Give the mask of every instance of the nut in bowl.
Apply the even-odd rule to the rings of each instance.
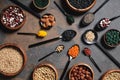
[[[69,76],[69,80],[94,80],[94,73],[91,67],[87,64],[83,63],[80,63],[75,65],[70,69]]]
[[[110,70],[108,71],[103,75],[101,80],[120,80],[120,70]]]
[[[46,9],[49,5],[50,4],[50,0],[33,0],[33,4],[37,9],[42,10]]]
[[[26,54],[22,48],[15,44],[11,43],[6,43],[1,45],[0,46],[0,74],[1,74],[5,76],[14,76],[20,73],[23,69],[26,63],[27,58],[26,55]]]
[[[2,27],[10,31],[14,31],[19,29],[24,25],[26,18],[25,14],[22,9],[17,6],[12,5],[10,6],[9,6],[6,8],[2,10],[1,15],[1,19],[0,17],[1,22],[4,27]]]
[[[76,12],[81,12],[79,13],[84,12],[85,12],[89,10],[96,4],[96,0],[65,0],[66,3],[69,8]]]
[[[55,70],[55,66],[54,68],[51,64],[47,64],[43,63],[45,64],[40,64],[34,69],[33,74],[33,80],[58,80],[58,74],[56,68]]]
[[[53,27],[54,26],[55,26],[56,21],[54,16],[52,14],[48,13],[46,14],[45,14],[41,17],[40,22],[41,27],[44,29],[49,29]]]
[[[119,45],[120,43],[120,31],[119,31],[115,29],[111,29],[107,31],[104,35],[104,37],[103,35],[105,45],[111,48],[113,48]]]

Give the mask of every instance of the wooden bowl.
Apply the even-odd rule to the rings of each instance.
[[[36,68],[34,69],[32,77],[33,77],[33,80],[40,80],[37,77],[39,77],[40,75],[36,73],[38,68],[39,69],[42,68],[42,71],[44,69],[44,70],[47,70],[45,68],[49,69],[48,68],[51,69],[55,73],[55,79],[52,80],[58,80],[58,73],[55,67],[52,65],[48,63],[40,64],[38,66],[36,66]],[[44,73],[45,75],[44,75],[44,78],[48,73]],[[47,71],[49,72],[50,70]],[[42,72],[43,75],[43,72]],[[38,76],[36,77],[36,76]],[[50,75],[50,74],[49,75]],[[52,74],[51,74],[52,75]],[[36,78],[37,78],[37,79]],[[42,80],[42,79],[41,80]],[[49,80],[49,79],[48,79]],[[50,80],[51,80],[51,79]]]
[[[33,0],[33,4],[35,7],[36,8],[40,10],[44,10],[45,9],[49,6],[50,2],[50,0],[46,0],[48,2],[46,2],[47,4],[45,6],[41,7],[43,4],[39,6],[38,5],[38,1],[37,4],[36,4],[35,0]],[[41,0],[42,2],[45,1],[45,0]],[[39,0],[39,2],[40,2],[40,1]]]
[[[116,44],[108,44],[106,34],[107,36],[107,33],[111,31],[115,31],[119,33],[119,37],[120,35],[120,31],[116,29],[111,29],[107,31],[103,36],[103,39],[105,40],[103,40],[106,46],[112,48],[116,47],[116,46],[120,45],[120,39],[119,42]],[[110,34],[110,36],[111,36],[111,35]],[[114,38],[114,35],[113,36]],[[113,40],[113,39],[112,38],[112,40]]]
[[[21,64],[21,67],[19,67],[19,69],[17,71],[13,72],[12,73],[10,72],[9,73],[5,71],[2,71],[5,70],[6,65],[9,65],[9,64],[12,65],[13,63],[12,62],[9,62],[9,59],[12,60],[13,62],[16,62],[16,60],[10,59],[8,56],[7,58],[9,58],[9,59],[7,60],[7,62],[4,62],[5,63],[5,65],[4,64],[3,65],[0,65],[0,68],[1,66],[4,66],[4,69],[2,69],[2,70],[0,69],[0,74],[4,75],[4,76],[14,76],[20,73],[23,69],[24,68],[27,60],[27,57],[25,51],[19,46],[17,44],[14,44],[14,43],[4,43],[4,44],[0,45],[0,53],[1,55],[0,56],[4,54],[1,53],[1,50],[5,49],[5,48],[7,48],[6,51],[8,48],[10,49],[11,48],[18,51],[20,54],[21,57],[22,57],[23,60],[23,64]],[[4,56],[1,58],[1,61],[5,61],[6,59],[4,59]],[[14,58],[17,58],[19,61],[20,59],[18,59],[18,56]],[[8,52],[3,52],[5,53],[8,54]],[[11,67],[9,67],[9,69],[11,69]],[[10,54],[11,55],[11,53]],[[12,53],[13,53],[13,52]],[[5,58],[6,58],[6,57]],[[18,62],[18,61],[17,61]],[[3,62],[2,62],[3,63]],[[1,64],[1,63],[0,63]],[[18,64],[17,64],[18,65]],[[20,65],[19,65],[20,66]],[[13,67],[13,66],[12,67]],[[7,68],[8,68],[8,67]]]
[[[104,74],[103,75],[101,79],[102,80],[120,80],[120,71],[119,69],[113,70],[114,69],[110,70],[109,70]],[[109,77],[111,73],[119,73],[119,74],[118,78],[119,77],[118,79],[105,79],[108,75]],[[115,76],[117,76],[116,74]]]
[[[3,26],[5,26],[3,28],[7,29],[7,30],[9,30],[9,31],[15,31],[19,29],[25,24],[25,21],[26,21],[26,16],[23,10],[19,7],[14,5],[11,5],[3,9],[0,16],[0,20]],[[15,16],[16,16],[16,14],[17,14],[17,17],[18,17],[18,14],[16,13],[15,12],[11,13],[12,15],[10,15],[10,12],[7,14],[7,12],[6,11],[8,11],[9,8],[9,11],[10,11],[10,7],[14,8],[14,11],[15,11],[15,8],[18,8],[21,13],[21,14],[19,14],[19,18],[17,19]],[[10,24],[6,24],[7,22],[11,22],[11,25]],[[5,18],[3,16],[5,16],[5,13],[7,17]],[[13,24],[13,22],[16,22],[14,25],[12,25]],[[20,17],[22,21],[20,21]],[[13,18],[13,15],[15,18]],[[7,18],[9,21],[7,21]],[[11,11],[12,12],[13,10]],[[23,14],[21,15],[21,14]],[[17,11],[17,10],[16,10]],[[5,12],[6,12],[6,13]],[[5,20],[6,19],[6,20]],[[15,24],[16,24],[16,25]],[[14,25],[15,25],[15,26]],[[13,26],[14,26],[14,27]]]
[[[83,75],[85,77],[85,73],[87,74],[91,74],[91,77],[92,79],[88,79],[88,78],[86,80],[94,80],[94,72],[93,72],[93,69],[88,64],[85,64],[85,63],[80,63],[72,66],[72,68],[70,69],[70,72],[69,72],[69,80],[74,80],[74,79],[72,79],[73,78],[73,75],[76,76],[76,78],[83,78]],[[84,75],[80,73],[84,73]],[[75,72],[77,70],[77,72]],[[80,75],[82,75],[81,77]],[[86,73],[85,70],[86,70]],[[88,72],[87,72],[88,69]],[[82,71],[84,71],[82,72]],[[72,76],[72,78],[71,77]],[[82,68],[81,68],[82,67]],[[89,73],[88,73],[89,72]],[[80,75],[79,75],[80,74]],[[83,80],[84,80],[84,79]]]
[[[96,0],[93,1],[89,6],[85,8],[83,8],[79,9],[81,8],[77,8],[71,4],[69,0],[65,0],[66,3],[68,7],[72,10],[76,12],[83,13],[81,12],[85,12],[89,10],[96,4]],[[76,3],[79,4],[79,3],[80,2]],[[77,1],[78,0],[76,0],[76,1]]]

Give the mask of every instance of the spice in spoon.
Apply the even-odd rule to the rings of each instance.
[[[57,46],[55,51],[58,53],[62,52],[64,49],[64,45],[60,45],[58,46]]]
[[[63,51],[64,49],[64,45],[58,45],[54,51],[41,58],[37,61],[40,61],[51,55],[55,53],[59,53]]]
[[[19,35],[33,35],[38,37],[42,37],[42,38],[47,36],[47,32],[43,30],[39,30],[41,31],[38,31],[38,33],[32,33],[20,32],[16,33]]]
[[[68,55],[72,57],[72,58],[76,58],[78,55],[80,50],[78,45],[76,44],[72,46],[68,51]]]
[[[101,71],[101,70],[94,60],[91,55],[91,50],[90,49],[86,47],[86,49],[85,47],[83,51],[86,56],[88,56],[91,61],[95,66],[98,70],[100,73]]]
[[[65,66],[65,67],[60,78],[60,80],[63,80],[65,74],[70,63],[72,59],[76,58],[78,55],[80,51],[80,49],[79,45],[76,44],[74,45],[70,48],[69,47],[68,53],[69,59]]]

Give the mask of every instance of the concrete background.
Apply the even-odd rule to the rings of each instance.
[[[42,15],[46,13],[50,13],[54,15],[56,19],[56,25],[52,28],[49,30],[47,30],[48,34],[46,38],[40,39],[33,36],[31,36],[17,35],[17,32],[37,32],[41,29],[39,23],[39,19],[35,17],[28,12],[24,10],[25,13],[27,18],[25,23],[23,27],[17,31],[10,33],[6,32],[0,28],[0,44],[7,43],[7,42],[12,43],[16,43],[20,45],[26,52],[28,58],[27,63],[24,69],[21,73],[16,76],[11,78],[12,77],[7,78],[0,75],[0,80],[32,80],[31,76],[32,72],[33,71],[35,66],[41,63],[46,62],[51,64],[55,66],[58,72],[59,76],[60,77],[66,63],[68,59],[67,52],[70,47],[74,44],[79,44],[81,50],[79,55],[76,59],[72,60],[68,68],[67,73],[69,70],[73,65],[81,62],[89,64],[93,69],[95,74],[95,76],[94,80],[99,80],[103,74],[107,71],[111,69],[118,69],[118,68],[108,57],[104,55],[102,51],[94,45],[87,45],[82,42],[81,39],[82,34],[88,29],[93,29],[95,25],[100,19],[105,17],[110,18],[114,17],[115,16],[120,15],[120,1],[118,0],[111,0],[101,9],[95,14],[95,19],[93,23],[86,27],[82,28],[81,29],[78,25],[80,21],[84,14],[82,15],[73,15],[75,19],[75,23],[71,25],[68,25],[66,21],[65,17],[54,4],[53,1],[54,0],[50,0],[50,4],[49,7],[45,10],[39,13],[40,14]],[[63,42],[60,40],[53,42],[49,43],[39,46],[29,49],[28,46],[29,44],[38,42],[43,41],[48,39],[53,38],[60,35],[63,31],[67,30],[68,29],[72,29],[76,31],[77,33],[76,37],[71,41],[69,42]],[[92,51],[92,56],[96,62],[100,67],[102,69],[102,73],[99,73],[98,71],[91,62],[88,57],[85,56],[82,52],[82,51],[84,48],[85,47],[89,47]],[[60,44],[62,44],[65,46],[65,50],[59,54],[54,54],[48,57],[40,62],[38,62],[38,59],[55,50],[56,46]],[[103,31],[99,32],[98,34],[99,38],[98,41],[99,43],[102,36],[107,30],[111,29],[115,29],[120,30],[120,18],[117,19],[111,23],[110,27],[109,27]],[[109,53],[115,57],[119,62],[120,60],[120,54],[119,49],[120,51],[120,46],[110,50],[108,49],[106,49]],[[8,0],[0,0],[0,11],[9,5],[13,5],[15,4]],[[96,5],[88,12],[92,12],[98,8],[98,6],[105,0],[97,0],[97,1]],[[32,1],[33,0],[18,0],[27,6],[29,7]],[[56,0],[56,2],[60,4],[60,0]],[[65,80],[68,80],[66,77]]]

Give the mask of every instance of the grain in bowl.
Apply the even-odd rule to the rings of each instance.
[[[13,76],[17,74],[23,69],[24,63],[26,61],[24,57],[22,56],[25,56],[21,54],[23,54],[18,47],[13,45],[14,44],[4,44],[0,46],[0,73],[7,76]]]
[[[33,73],[33,80],[58,80],[58,75],[56,69],[50,64],[40,64],[42,65],[38,65],[35,69]]]
[[[120,70],[110,70],[108,71],[103,75],[102,80],[120,80]]]

